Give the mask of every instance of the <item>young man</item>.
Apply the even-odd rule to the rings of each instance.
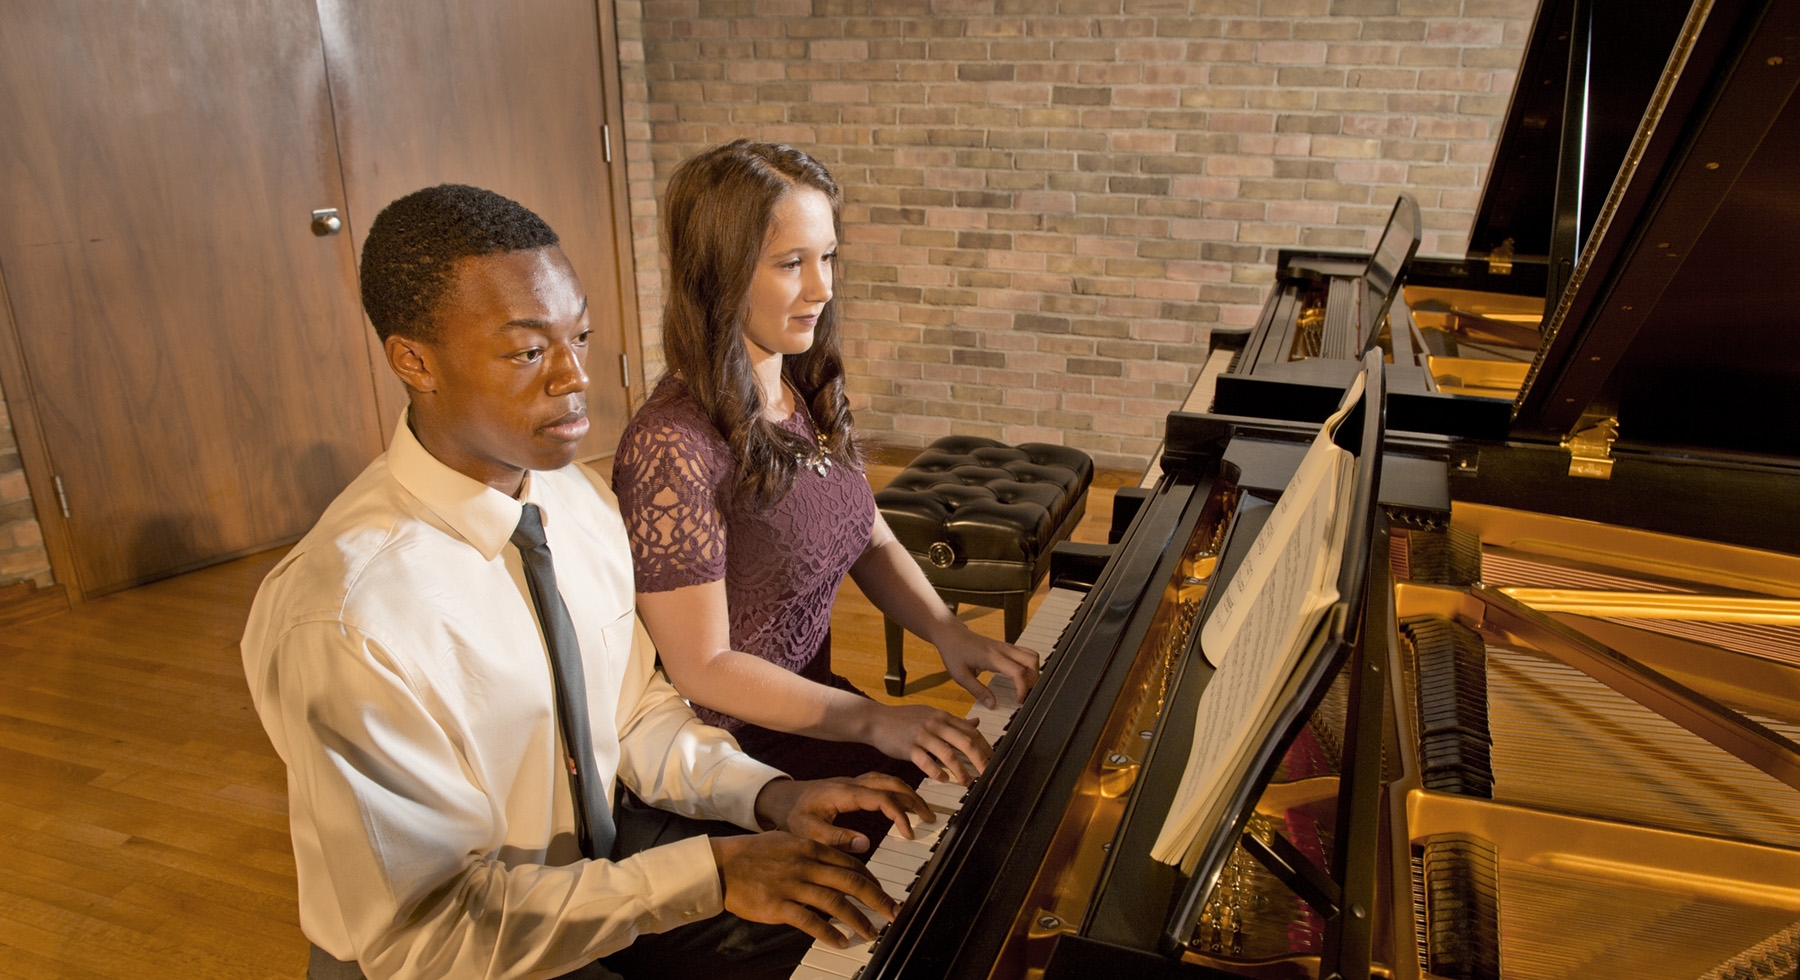
[[[873,934],[848,897],[889,916],[894,905],[846,850],[867,850],[868,839],[830,824],[840,812],[880,810],[908,834],[908,810],[929,819],[929,808],[899,781],[881,777],[799,784],[743,755],[725,732],[703,725],[654,668],[654,651],[634,615],[628,542],[612,494],[589,469],[571,464],[585,430],[587,299],[553,232],[530,211],[494,193],[450,184],[412,193],[388,206],[371,226],[361,263],[363,300],[411,406],[386,453],[353,482],[260,587],[241,647],[252,695],[269,736],[286,764],[302,928],[315,945],[310,977],[786,976],[813,936],[839,938],[828,916]],[[705,820],[768,833],[692,836]],[[615,811],[616,782],[632,793]]]

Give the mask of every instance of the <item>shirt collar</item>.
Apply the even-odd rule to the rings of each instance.
[[[536,495],[532,471],[527,471],[517,500],[444,464],[423,447],[409,427],[410,409],[403,411],[387,453],[389,468],[397,482],[490,561],[498,557],[518,526],[524,502],[538,503],[546,527],[551,521],[550,511]]]

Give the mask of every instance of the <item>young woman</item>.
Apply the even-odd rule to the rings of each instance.
[[[680,165],[665,193],[664,234],[672,273],[662,329],[669,371],[624,432],[614,466],[614,484],[632,541],[639,611],[671,680],[705,720],[734,732],[745,750],[801,779],[883,770],[917,781],[918,772],[966,783],[987,763],[992,748],[973,724],[929,706],[883,706],[831,671],[829,614],[845,572],[883,612],[936,646],[950,675],[984,703],[993,703],[978,671],[1004,673],[1024,692],[1036,678],[1035,654],[974,633],[947,609],[878,513],[862,470],[846,396],[833,282],[840,235],[838,186],[819,163],[793,147],[741,140],[697,154]]]

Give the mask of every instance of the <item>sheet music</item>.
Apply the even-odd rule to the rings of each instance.
[[[1360,372],[1346,391],[1338,409],[1324,424],[1200,634],[1203,653],[1217,670],[1201,696],[1187,768],[1151,856],[1167,864],[1182,863],[1185,872],[1192,873],[1203,820],[1224,788],[1224,779],[1252,748],[1250,736],[1259,721],[1273,710],[1276,697],[1326,610],[1338,599],[1336,583],[1346,538],[1342,519],[1354,484],[1355,458],[1332,442],[1335,432],[1363,392],[1364,378]]]

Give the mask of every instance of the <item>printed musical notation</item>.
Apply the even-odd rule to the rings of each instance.
[[[1251,735],[1275,706],[1274,700],[1327,609],[1339,598],[1336,586],[1347,530],[1341,517],[1348,509],[1356,465],[1355,456],[1333,444],[1334,433],[1363,394],[1364,376],[1358,373],[1335,413],[1326,420],[1201,632],[1202,652],[1217,670],[1202,693],[1188,763],[1169,814],[1151,854],[1157,861],[1182,865],[1185,872],[1192,873],[1205,820],[1252,746]]]

